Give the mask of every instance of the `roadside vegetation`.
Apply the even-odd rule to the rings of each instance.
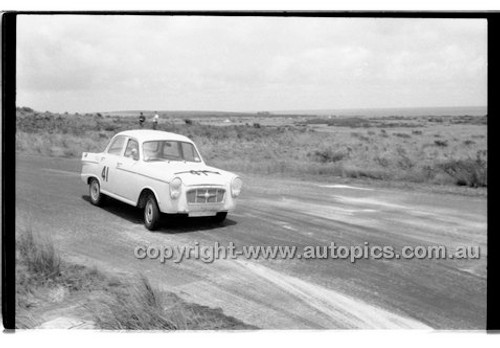
[[[157,129],[183,134],[193,139],[198,145],[206,162],[224,169],[244,173],[267,174],[304,178],[321,177],[336,177],[386,181],[394,181],[454,186],[487,187],[487,156],[486,131],[487,117],[465,116],[436,116],[406,117],[393,116],[372,118],[364,117],[270,117],[266,116],[221,118],[219,123],[206,123],[207,117],[183,115],[183,118],[163,117]],[[29,108],[17,108],[17,120],[16,147],[19,152],[64,157],[80,157],[83,151],[102,151],[111,136],[120,131],[138,128],[136,117],[104,116],[99,114],[69,115],[37,112]],[[272,119],[272,124],[265,123]]]
[[[216,309],[185,302],[173,293],[159,291],[144,276],[111,276],[96,269],[65,262],[61,257],[50,239],[29,229],[17,231],[16,250],[16,327],[20,329],[34,328],[55,317],[70,317],[91,322],[95,328],[107,330],[175,330],[256,329],[234,318],[224,315],[221,309]]]

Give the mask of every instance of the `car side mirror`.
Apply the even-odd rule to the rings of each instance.
[[[131,148],[131,153],[133,160],[137,161],[139,158],[138,152],[137,149],[133,148],[132,150]]]

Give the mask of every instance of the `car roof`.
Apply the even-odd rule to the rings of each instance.
[[[149,130],[140,129],[136,130],[129,130],[121,132],[115,135],[122,135],[135,138],[140,142],[160,140],[166,140],[183,141],[192,142],[192,140],[182,135],[174,133],[156,130]]]

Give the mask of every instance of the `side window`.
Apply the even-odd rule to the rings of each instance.
[[[129,140],[126,147],[124,156],[127,157],[132,158],[136,160],[139,158],[138,151],[138,145],[137,141],[133,140],[134,139],[129,139]]]
[[[143,152],[144,160],[146,161],[150,161],[158,158],[159,154],[159,146],[160,142],[154,141],[150,142],[147,142],[143,143]]]
[[[124,145],[125,141],[125,137],[123,136],[117,136],[112,142],[108,149],[107,153],[109,154],[120,155]]]

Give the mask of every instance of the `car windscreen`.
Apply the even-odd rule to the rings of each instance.
[[[177,161],[200,162],[202,161],[193,144],[187,142],[166,140],[162,140],[160,141],[148,141],[143,143],[143,151],[144,161],[148,162],[155,161]]]

